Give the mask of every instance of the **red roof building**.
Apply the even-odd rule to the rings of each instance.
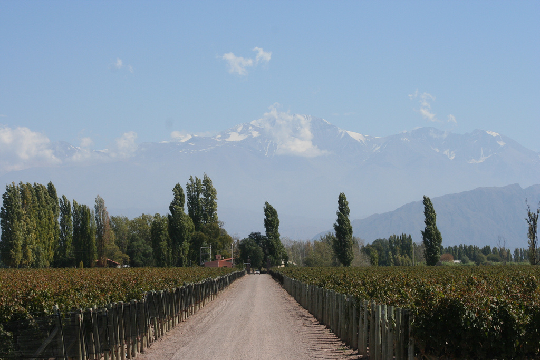
[[[221,259],[221,255],[216,255],[216,260],[212,261],[205,262],[204,265],[206,267],[223,267],[232,268],[233,266],[233,258],[223,259]]]

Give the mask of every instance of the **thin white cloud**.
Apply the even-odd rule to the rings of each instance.
[[[235,56],[233,52],[223,54],[222,59],[227,61],[229,68],[229,73],[236,73],[240,75],[247,75],[247,72],[246,68],[253,66],[253,60]]]
[[[115,71],[119,71],[125,68],[131,73],[133,74],[134,73],[134,69],[132,65],[128,64],[127,65],[119,58],[117,58],[116,62],[111,63],[109,67],[111,70]]]
[[[252,58],[245,58],[241,56],[236,56],[233,52],[226,53],[220,57],[221,59],[226,61],[228,65],[228,72],[232,74],[247,75],[247,68],[256,66],[260,63],[268,63],[271,59],[272,52],[265,52],[262,48],[256,47],[252,50],[258,52],[254,61]]]
[[[415,99],[418,95],[418,89],[417,89],[414,94],[410,94],[408,95],[410,99],[411,100]]]
[[[138,147],[136,141],[137,135],[134,131],[124,133],[120,138],[115,139],[114,141],[108,149],[94,151],[89,148],[93,145],[93,141],[89,138],[81,138],[81,145],[69,160],[78,163],[84,163],[105,162],[128,158],[134,155]]]
[[[423,118],[431,122],[443,122],[439,120],[434,112],[432,112],[431,107],[432,102],[435,102],[436,97],[426,92],[420,94],[417,89],[414,94],[409,94],[408,96],[410,100],[418,99],[421,107],[417,111],[421,114]],[[453,123],[457,123],[455,116],[450,113],[447,118],[447,122]]]
[[[436,99],[436,97],[428,93],[425,92],[420,95],[420,102],[422,107],[431,108],[430,101],[435,101]]]
[[[0,127],[0,172],[20,170],[36,166],[49,166],[58,164],[62,161],[55,157],[51,145],[50,139],[42,133],[34,132],[27,128],[21,127],[14,128],[4,127]]]
[[[170,135],[170,136],[173,141],[184,142],[185,142],[191,139],[192,137],[192,135],[191,134],[179,131],[172,131]]]
[[[117,58],[116,62],[112,64],[111,63],[111,68],[118,70],[120,70],[123,66],[123,61],[119,58]]]
[[[436,114],[430,112],[430,108],[428,107],[421,107],[419,111],[423,118],[428,120],[432,122],[436,122],[437,121]]]
[[[263,62],[264,62],[268,63],[271,59],[272,52],[265,52],[262,48],[256,47],[252,50],[257,52],[256,59],[256,63]]]
[[[263,117],[250,123],[261,128],[276,142],[277,146],[276,154],[287,155],[294,155],[306,157],[315,157],[328,153],[325,151],[320,150],[317,146],[312,143],[313,135],[311,131],[311,117],[302,115],[292,114],[288,112],[282,112],[278,111],[279,104],[277,103],[269,107],[269,112],[265,113]]]
[[[118,157],[123,158],[131,157],[134,154],[138,147],[135,141],[137,138],[137,134],[133,131],[124,133],[120,138],[115,139],[115,145],[110,152],[111,157],[116,158]]]
[[[86,149],[92,147],[94,143],[92,139],[89,137],[85,137],[81,139],[80,140],[80,147]]]

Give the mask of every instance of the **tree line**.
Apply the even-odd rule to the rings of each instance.
[[[257,268],[277,266],[288,265],[288,255],[281,241],[279,230],[279,219],[278,214],[275,208],[267,202],[265,202],[264,209],[264,217],[265,236],[258,232],[251,232],[248,237],[241,240],[238,245],[239,251],[239,260],[245,264],[250,264],[250,267]]]
[[[74,200],[70,202],[65,196],[59,197],[51,181],[46,185],[25,183],[7,184],[0,213],[1,236],[0,257],[4,267],[61,267],[106,265],[109,259],[124,265],[137,266],[193,266],[210,259],[207,252],[203,255],[200,250],[209,248],[225,256],[232,256],[233,248],[237,248],[237,261],[250,262],[253,267],[289,265],[289,259],[292,264],[303,266],[349,266],[354,265],[405,266],[419,264],[435,265],[442,261],[460,260],[465,264],[472,261],[478,264],[503,261],[539,263],[537,225],[540,208],[533,212],[527,204],[527,214],[529,249],[514,249],[513,255],[504,245],[492,248],[462,245],[443,248],[441,234],[436,225],[436,213],[429,197],[423,196],[425,222],[421,244],[414,244],[409,234],[393,235],[387,239],[377,239],[370,244],[364,245],[361,239],[353,237],[349,206],[344,193],[340,193],[333,231],[312,242],[288,241],[286,248],[282,243],[279,232],[278,212],[266,201],[264,208],[265,236],[256,231],[237,243],[228,235],[217,215],[217,191],[205,173],[203,179],[190,177],[184,190],[178,182],[174,187],[168,214],[142,215],[133,219],[122,216],[109,216],[104,200],[98,194],[93,209]]]
[[[277,266],[298,265],[294,256],[282,243],[279,232],[279,221],[278,214],[275,208],[265,201],[264,212],[265,216],[264,220],[265,236],[258,232],[253,232],[246,238],[239,241],[239,260],[255,268]],[[344,193],[340,193],[338,200],[337,220],[334,226],[335,233],[328,234],[319,241],[315,241],[308,257],[301,265],[310,264],[307,266],[350,266],[355,256],[354,248],[355,240],[352,235],[352,228],[349,218],[350,209]]]
[[[64,196],[59,197],[51,181],[46,186],[35,183],[8,184],[3,195],[3,203],[0,213],[1,236],[0,255],[3,266],[18,268],[69,267],[81,267],[106,266],[109,259],[126,266],[188,266],[195,265],[210,258],[200,259],[200,247],[212,247],[215,251],[230,254],[233,240],[227,233],[217,215],[217,192],[208,176],[204,174],[203,179],[190,177],[184,190],[178,182],[172,190],[173,195],[168,214],[142,215],[133,219],[122,216],[109,216],[104,200],[98,194],[93,209],[76,201],[71,202]]]
[[[457,260],[463,264],[476,263],[477,265],[502,262],[510,262],[519,263],[528,262],[534,265],[540,263],[540,252],[538,246],[538,219],[540,212],[540,206],[535,212],[527,205],[528,242],[529,248],[515,248],[513,252],[506,247],[506,243],[503,238],[499,238],[499,246],[493,247],[487,246],[481,247],[470,245],[464,245],[443,247],[441,234],[436,225],[436,212],[429,197],[423,196],[425,227],[421,232],[422,240],[420,244],[413,243],[411,235],[405,233],[375,240],[370,244],[366,244],[360,239],[351,235],[347,235],[351,242],[347,242],[347,253],[352,255],[352,263],[340,261],[336,249],[338,229],[342,224],[346,213],[348,217],[348,205],[345,210],[343,201],[346,197],[342,193],[339,200],[338,221],[334,225],[335,233],[328,233],[316,240],[303,242],[288,240],[286,249],[293,264],[301,266],[333,266],[348,265],[360,266],[364,265],[385,266],[407,266],[419,264],[436,265]]]

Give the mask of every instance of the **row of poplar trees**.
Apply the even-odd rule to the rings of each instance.
[[[96,251],[95,246],[95,229],[93,225],[93,213],[88,207],[73,201],[73,208],[65,196],[59,199],[54,185],[50,181],[46,186],[35,183],[22,183],[16,184],[8,184],[3,195],[3,205],[0,211],[0,219],[2,232],[0,246],[0,252],[3,264],[9,267],[34,267],[65,266],[65,260],[72,253],[76,253],[78,260],[89,265]]]
[[[50,267],[68,267],[77,266],[91,267],[97,264],[107,264],[108,257],[124,264],[129,264],[129,256],[125,253],[127,246],[118,239],[121,249],[116,244],[115,237],[120,237],[115,232],[122,221],[122,217],[110,217],[103,199],[98,195],[95,200],[94,210],[73,200],[72,204],[65,196],[59,197],[51,181],[47,185],[24,183],[7,185],[0,214],[0,223],[2,231],[0,245],[0,255],[3,265],[16,268],[27,267],[39,268]],[[203,179],[191,177],[186,185],[186,194],[178,183],[173,189],[173,199],[169,205],[170,214],[150,216],[148,246],[151,250],[152,261],[144,263],[159,266],[183,266],[199,264],[199,248],[213,243],[214,249],[227,248],[232,244],[232,239],[222,227],[217,216],[217,193],[210,178],[205,174]],[[185,211],[186,197],[188,212]]]
[[[353,259],[353,244],[352,227],[349,218],[350,211],[348,202],[344,193],[340,193],[338,200],[337,220],[334,224],[334,229],[335,233],[326,235],[330,238],[335,256],[341,265],[350,267]],[[430,199],[425,196],[423,198],[425,221],[426,226],[422,233],[424,248],[424,254],[427,265],[436,265],[439,260],[442,238],[436,224],[436,213]],[[394,235],[388,243],[393,255],[389,261],[397,265],[408,265],[413,255],[413,251],[412,238],[404,234],[399,238]],[[376,248],[367,246],[365,251],[370,257],[371,262],[377,264],[379,261],[372,258],[379,254]]]

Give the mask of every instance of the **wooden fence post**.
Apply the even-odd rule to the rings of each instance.
[[[406,318],[408,333],[408,358],[409,360],[413,360],[414,358],[414,340],[412,337],[411,327],[412,323],[411,314],[410,310],[406,310]]]
[[[357,302],[355,298],[351,297],[351,299],[355,299],[352,301],[354,301],[352,311],[352,319],[351,317],[352,325],[352,332],[351,337],[352,335],[351,347],[354,349],[358,349],[358,320],[359,316],[358,315],[358,311]]]
[[[84,339],[82,324],[82,317],[80,309],[72,309],[71,319],[71,323],[75,330],[76,335],[75,338],[75,349],[77,360],[85,360],[86,358],[85,354]]]
[[[375,350],[376,346],[375,343],[376,323],[375,318],[376,320],[376,306],[374,301],[371,302],[371,307],[369,325],[369,330],[370,334],[369,339],[369,358],[373,357],[373,359],[376,359],[375,354]]]
[[[381,358],[386,360],[388,355],[387,346],[388,324],[387,321],[387,306],[382,304],[381,309]]]
[[[92,332],[93,336],[92,337],[94,344],[94,358],[99,360],[101,352],[100,339],[98,324],[98,311],[96,306],[94,305],[95,306],[91,309],[92,328]]]
[[[62,318],[58,305],[54,305],[52,311],[53,314],[56,320],[55,331],[59,334],[57,335],[56,336],[56,346],[60,349],[62,358],[67,358],[63,332],[62,322]]]
[[[394,335],[395,331],[394,316],[394,307],[392,306],[388,306],[387,311],[388,334],[387,338],[388,358],[393,359],[394,353]]]
[[[353,342],[353,338],[356,338],[353,334],[353,330],[355,321],[355,313],[353,314],[354,311],[353,298],[351,295],[347,295],[348,306],[347,309],[347,323],[348,329],[347,333],[348,333],[347,337],[349,346],[352,347]]]

